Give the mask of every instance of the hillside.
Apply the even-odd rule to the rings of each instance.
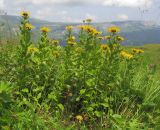
[[[122,31],[121,34],[123,36],[127,39],[124,44],[125,45],[141,45],[151,43],[160,43],[160,36],[159,38],[160,30],[160,25],[155,24],[154,22],[136,21],[122,21],[118,22],[111,22],[97,23],[93,23],[94,26],[98,29],[103,31],[106,36],[106,28],[110,26],[115,25],[120,27]],[[38,32],[39,28],[42,26],[47,26],[51,28],[52,30],[52,32],[50,34],[50,36],[55,38],[62,39],[65,33],[64,30],[66,25],[70,25],[77,26],[81,24],[79,23],[60,23],[44,21],[32,18],[30,21],[35,27],[34,32],[33,30],[33,35],[37,37],[39,33]],[[0,18],[0,32],[4,32],[0,34],[0,39],[4,39],[9,38],[11,39],[15,37],[13,36],[16,35],[18,31],[18,25],[20,17],[16,16],[12,16],[6,15],[8,16],[1,15]],[[77,34],[77,30],[74,30],[75,34]]]

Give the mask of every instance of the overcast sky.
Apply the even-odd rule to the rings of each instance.
[[[80,22],[84,19],[87,18],[91,18],[96,22],[114,21],[131,20],[144,20],[151,21],[160,22],[160,0],[0,0],[0,9],[3,10],[7,11],[8,14],[13,15],[19,15],[19,13],[23,10],[25,10],[31,12],[31,17],[37,18],[50,21],[57,22]]]

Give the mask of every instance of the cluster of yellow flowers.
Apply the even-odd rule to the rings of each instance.
[[[73,28],[73,26],[66,26],[66,30],[71,31]]]
[[[86,22],[91,23],[93,21],[91,20],[93,19],[89,18],[85,20]]]
[[[123,38],[124,37],[118,36],[116,37],[119,42],[126,40]]]
[[[99,36],[98,39],[100,40],[104,40],[106,38],[102,36]]]
[[[31,30],[35,27],[31,24],[29,23],[26,23],[25,26],[26,29]]]
[[[53,56],[56,58],[60,57],[60,53],[58,51],[54,51],[56,52],[53,52]]]
[[[74,41],[76,40],[75,36],[70,36],[70,37],[66,39],[69,46],[70,44],[72,46],[78,44]]]
[[[39,51],[38,48],[34,47],[35,46],[32,46],[28,47],[28,48],[27,52],[30,53],[35,53]]]
[[[135,49],[132,49],[133,52],[138,54],[143,53],[145,52],[143,50],[134,48]]]
[[[134,56],[131,54],[125,51],[121,51],[120,55],[124,58],[128,59],[132,59]]]
[[[79,115],[78,115],[75,117],[77,121],[82,122],[83,120],[83,116]]]
[[[43,33],[47,33],[51,31],[49,28],[45,27],[41,27],[40,29]]]
[[[81,25],[83,26],[79,26],[78,28],[84,31],[93,36],[96,36],[101,34],[102,32],[97,31],[95,28],[89,25]]]
[[[60,45],[59,44],[59,41],[57,40],[51,40],[51,43],[55,45],[56,46]]]
[[[100,46],[102,50],[106,51],[107,49],[109,52],[110,49],[108,45],[104,44],[103,44]]]
[[[26,11],[22,11],[21,14],[21,15],[24,19],[28,19],[30,17],[30,13]],[[29,23],[25,23],[24,26],[26,29],[31,30],[35,27],[33,25]],[[50,29],[46,27],[41,27],[40,29],[43,33],[47,33],[50,32]]]
[[[22,11],[21,14],[22,17],[26,19],[27,18],[29,18],[30,14],[30,13],[26,11]]]
[[[120,28],[115,26],[112,26],[108,28],[108,32],[112,33],[116,33],[120,32]]]
[[[106,41],[107,40],[111,39],[111,36],[105,36]]]
[[[90,18],[83,20],[83,23],[91,23],[92,21],[92,19]]]

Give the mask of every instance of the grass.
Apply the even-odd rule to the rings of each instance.
[[[159,58],[160,50],[160,44],[146,44],[142,46],[128,46],[128,48],[140,48],[144,50],[145,51],[145,55],[148,56],[149,56],[149,58],[153,63],[158,64],[160,63],[160,56]]]

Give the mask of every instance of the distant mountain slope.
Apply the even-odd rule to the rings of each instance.
[[[97,23],[93,23],[94,26],[99,30],[103,31],[105,36],[106,34],[107,36],[106,29],[110,26],[114,26],[112,25],[119,26],[121,29],[121,35],[125,37],[126,38],[125,45],[140,45],[150,43],[160,43],[160,25],[158,25],[153,22],[147,21],[149,22],[141,21],[121,21],[119,22],[111,22]],[[35,19],[30,19],[30,22],[36,27],[33,32],[33,34],[36,38],[39,34],[39,31],[38,31],[41,26],[46,26],[50,27],[53,31],[50,34],[50,36],[55,38],[62,39],[65,33],[65,26],[70,25],[77,26],[81,24],[79,23],[63,23],[51,22]],[[15,36],[13,35],[16,35],[18,31],[18,26],[20,21],[20,17],[16,16],[12,16],[8,15],[7,16],[1,15],[0,18],[0,39],[7,38],[11,38]],[[74,33],[77,34],[77,30],[74,30]]]

